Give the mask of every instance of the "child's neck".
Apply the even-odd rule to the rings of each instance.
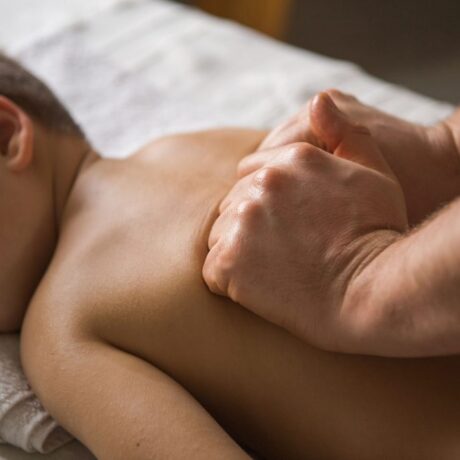
[[[91,164],[101,158],[91,147],[87,142],[82,139],[66,136],[58,139],[54,147],[55,153],[55,160],[54,183],[53,185],[54,193],[53,199],[54,203],[54,210],[57,232],[59,233],[65,209],[72,189],[77,179],[87,168]]]

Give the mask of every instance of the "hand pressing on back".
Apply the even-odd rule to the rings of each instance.
[[[220,205],[219,215],[209,236],[209,252],[203,270],[203,276],[211,291],[231,298],[256,314],[286,329],[307,342],[329,350],[351,351],[361,337],[360,322],[347,298],[355,279],[368,264],[399,239],[409,229],[404,195],[399,183],[382,154],[380,147],[367,128],[354,122],[336,106],[328,94],[322,93],[311,102],[309,126],[305,141],[312,132],[323,148],[304,142],[291,142],[288,135],[279,145],[268,137],[262,151],[243,161],[240,167],[241,178]]]
[[[355,97],[330,89],[327,94],[350,122],[368,129],[385,159],[393,171],[401,185],[406,199],[409,223],[411,227],[417,225],[442,206],[460,194],[460,157],[452,131],[452,124],[444,121],[432,126],[417,125],[387,114],[360,102]],[[331,152],[331,146],[326,142],[327,132],[323,128],[323,124],[312,124],[310,117],[310,102],[299,113],[272,131],[259,148],[258,152],[243,159],[239,169],[241,177],[259,168],[273,157],[273,148],[296,142],[307,142]]]

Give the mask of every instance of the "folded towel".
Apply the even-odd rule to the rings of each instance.
[[[47,413],[34,395],[24,375],[20,364],[19,353],[19,337],[14,334],[0,335],[0,441],[9,443],[19,447],[28,452],[34,452],[47,453],[52,451],[71,440],[71,436],[61,428],[57,424]]]

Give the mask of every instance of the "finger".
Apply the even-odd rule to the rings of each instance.
[[[310,101],[296,114],[270,132],[263,142],[259,146],[258,151],[275,148],[288,144],[296,142],[308,142],[321,147],[322,146],[315,134],[310,130]]]
[[[208,247],[210,250],[218,243],[222,236],[225,236],[229,226],[230,222],[231,213],[227,209],[225,212],[219,215],[215,221],[211,229],[208,239]]]
[[[300,165],[304,166],[307,164],[317,163],[321,161],[321,156],[331,156],[328,152],[312,144],[304,142],[297,142],[270,149],[260,162],[255,157],[255,166],[253,171],[238,182],[244,182],[246,196],[252,197],[251,191],[254,189],[249,188],[258,174],[263,170],[272,169],[280,169],[285,171],[288,165],[296,167]],[[228,203],[228,200],[232,200],[241,192],[243,187],[239,188],[238,183],[224,200],[221,209],[225,209],[225,207]]]
[[[323,140],[326,145],[328,151],[339,157],[349,160],[387,175],[394,176],[389,166],[386,162],[376,142],[367,128],[353,123],[336,105],[328,94],[323,92],[317,95],[312,102],[310,111],[311,125],[311,129],[317,136]]]
[[[270,163],[277,154],[279,152],[275,149],[267,149],[269,150],[259,151],[249,155],[245,157],[239,162],[237,170],[237,174],[240,179],[252,173],[266,165],[269,161]]]
[[[333,158],[331,154],[324,150],[311,144],[302,142],[298,143],[289,144],[277,150],[278,154],[274,158],[265,168],[272,168],[287,172],[293,169],[295,170],[300,167],[310,169],[316,165],[323,163],[323,159],[328,157]]]
[[[359,126],[355,126],[351,131],[347,133],[343,140],[334,152],[334,155],[377,171],[388,176],[394,177],[393,172],[381,153],[380,149],[368,130],[365,128]]]
[[[218,258],[219,251],[217,247],[214,247],[207,255],[202,270],[202,275],[204,280],[208,287],[211,292],[217,295],[225,296],[227,291],[228,281],[224,279],[224,274],[220,272],[217,262]]]
[[[310,105],[310,113],[311,129],[317,137],[321,138],[329,152],[333,152],[342,141],[351,124],[347,119],[344,113],[340,111],[331,98],[327,93],[323,92],[315,96]]]
[[[243,196],[247,195],[249,188],[251,184],[252,177],[252,173],[240,179],[235,183],[233,187],[225,197],[224,197],[219,206],[219,213],[224,213],[227,208],[234,202],[240,201]]]

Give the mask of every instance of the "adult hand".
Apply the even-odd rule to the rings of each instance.
[[[460,156],[452,132],[452,126],[444,121],[429,127],[414,124],[382,112],[358,101],[355,97],[330,89],[327,93],[341,111],[352,123],[363,126],[369,130],[376,142],[382,154],[400,183],[406,198],[409,222],[411,226],[417,225],[441,206],[450,201],[460,194],[460,182],[458,178],[460,166]],[[312,117],[321,118],[323,114],[309,102],[299,113],[272,131],[261,145],[258,152],[243,159],[239,168],[240,176],[244,176],[260,168],[274,156],[273,148],[296,142],[308,142],[330,152],[332,148],[327,129],[323,129],[324,123],[312,123]]]
[[[303,141],[269,149],[266,153],[268,159],[261,168],[247,174],[238,182],[221,204],[220,215],[213,226],[209,239],[209,252],[203,270],[204,279],[213,293],[227,296],[262,317],[290,331],[304,340],[329,350],[346,349],[349,343],[359,339],[359,326],[352,321],[352,315],[344,312],[348,287],[359,272],[380,252],[395,241],[408,227],[404,196],[400,186],[368,130],[351,122],[334,104],[330,97],[323,93],[313,101],[313,112],[322,116],[313,116],[311,122],[316,131],[324,130],[332,154]]]

